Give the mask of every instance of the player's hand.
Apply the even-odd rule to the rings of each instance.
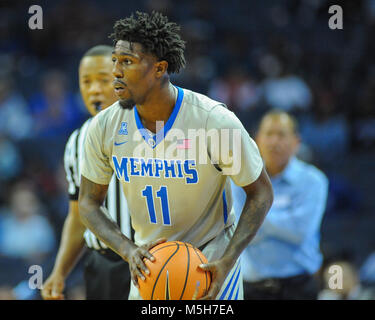
[[[43,285],[43,288],[41,292],[41,295],[44,300],[63,300],[64,298],[63,292],[65,285],[65,278],[61,275],[56,273],[56,274],[52,273]]]
[[[159,244],[163,243],[167,241],[164,237],[155,241],[149,243],[142,246],[135,246],[131,252],[128,259],[129,267],[133,284],[138,288],[139,288],[138,282],[138,278],[145,280],[144,274],[148,275],[150,272],[146,266],[143,260],[145,258],[151,261],[155,261],[155,259],[149,251],[151,249],[155,246]]]
[[[211,284],[209,289],[206,295],[200,298],[199,300],[214,300],[218,294],[224,282],[226,277],[230,270],[232,266],[227,262],[223,259],[215,261],[210,263],[204,264],[199,265],[199,268],[205,271],[211,271]]]

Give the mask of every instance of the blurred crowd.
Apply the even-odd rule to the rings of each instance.
[[[65,144],[70,133],[89,117],[79,94],[78,83],[78,63],[81,56],[91,46],[110,43],[109,37],[114,21],[138,10],[149,11],[155,9],[163,12],[182,26],[182,34],[187,43],[186,56],[187,68],[172,78],[175,84],[200,92],[225,103],[237,114],[252,135],[256,132],[259,119],[268,110],[276,108],[291,112],[299,120],[302,142],[299,157],[316,165],[327,174],[330,182],[328,205],[322,228],[322,248],[326,258],[325,267],[320,274],[323,280],[333,262],[341,263],[351,276],[346,294],[331,292],[322,280],[322,298],[373,298],[375,258],[372,252],[375,242],[371,227],[375,210],[370,182],[375,180],[375,46],[372,40],[375,35],[375,0],[349,1],[337,1],[344,9],[344,30],[331,30],[328,26],[328,9],[330,2],[325,0],[213,1],[192,0],[175,3],[171,0],[114,1],[40,1],[44,17],[42,30],[28,30],[27,25],[29,1],[2,1],[0,5],[0,285],[0,293],[17,298],[37,298],[21,290],[12,290],[28,277],[28,267],[35,264],[50,266],[56,253],[63,222],[68,211],[67,187],[62,161]],[[77,275],[72,281],[72,290],[81,284],[78,267]]]

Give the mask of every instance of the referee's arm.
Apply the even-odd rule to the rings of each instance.
[[[65,284],[65,280],[83,253],[84,243],[83,235],[86,228],[80,219],[78,209],[79,176],[77,170],[77,165],[80,152],[79,139],[81,133],[81,129],[77,129],[70,136],[66,145],[64,155],[64,166],[69,187],[68,191],[70,199],[69,204],[69,211],[64,223],[59,248],[53,269],[50,275],[43,285],[43,288],[41,292],[42,298],[47,300],[52,299],[64,299],[63,291]]]
[[[51,274],[43,286],[41,294],[44,300],[55,299],[64,299],[63,292],[65,284],[65,280],[83,253],[84,243],[83,234],[86,228],[80,219],[78,209],[78,201],[71,200],[69,203],[69,212],[64,224],[62,235],[58,252],[53,270]]]

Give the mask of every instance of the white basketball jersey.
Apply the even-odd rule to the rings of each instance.
[[[233,224],[235,220],[228,174],[238,186],[246,186],[255,181],[260,175],[263,165],[258,148],[236,116],[222,104],[198,93],[176,87],[177,100],[171,115],[161,130],[154,134],[144,128],[135,106],[132,110],[124,110],[118,102],[98,114],[91,122],[87,133],[80,172],[88,179],[98,184],[108,184],[114,171],[122,184],[131,216],[131,222],[135,232],[135,244],[141,245],[156,239],[164,237],[170,240],[178,240],[187,242],[199,247],[216,237],[224,228]],[[236,161],[241,165],[233,171],[229,169]],[[209,137],[204,135],[210,131]]]

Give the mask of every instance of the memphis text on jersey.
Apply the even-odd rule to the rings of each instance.
[[[237,129],[213,129],[206,131],[202,129],[195,130],[190,128],[186,139],[183,130],[173,128],[168,131],[168,135],[163,139],[149,139],[147,143],[143,143],[143,137],[137,130],[131,138],[122,142],[114,141],[115,151],[128,148],[127,142],[132,141],[136,143],[131,151],[131,157],[128,158],[120,157],[121,153],[116,156],[112,155],[113,164],[119,179],[122,173],[125,182],[129,182],[129,177],[133,176],[150,177],[159,178],[162,171],[166,172],[164,178],[176,178],[180,179],[187,175],[195,175],[194,170],[195,163],[204,165],[208,163],[215,165],[220,165],[223,174],[228,175],[234,175],[240,172],[241,168],[241,131]],[[187,183],[196,183],[193,177],[187,177]],[[164,135],[158,133],[159,138]],[[151,158],[154,158],[150,164]],[[152,145],[151,149],[148,145]]]
[[[117,156],[112,156],[112,158],[117,178],[121,181],[130,182],[130,177],[135,176],[157,178],[167,178],[184,179],[186,184],[197,184],[199,179],[195,160],[186,160],[147,158],[149,159],[134,157],[122,157],[118,160]]]

